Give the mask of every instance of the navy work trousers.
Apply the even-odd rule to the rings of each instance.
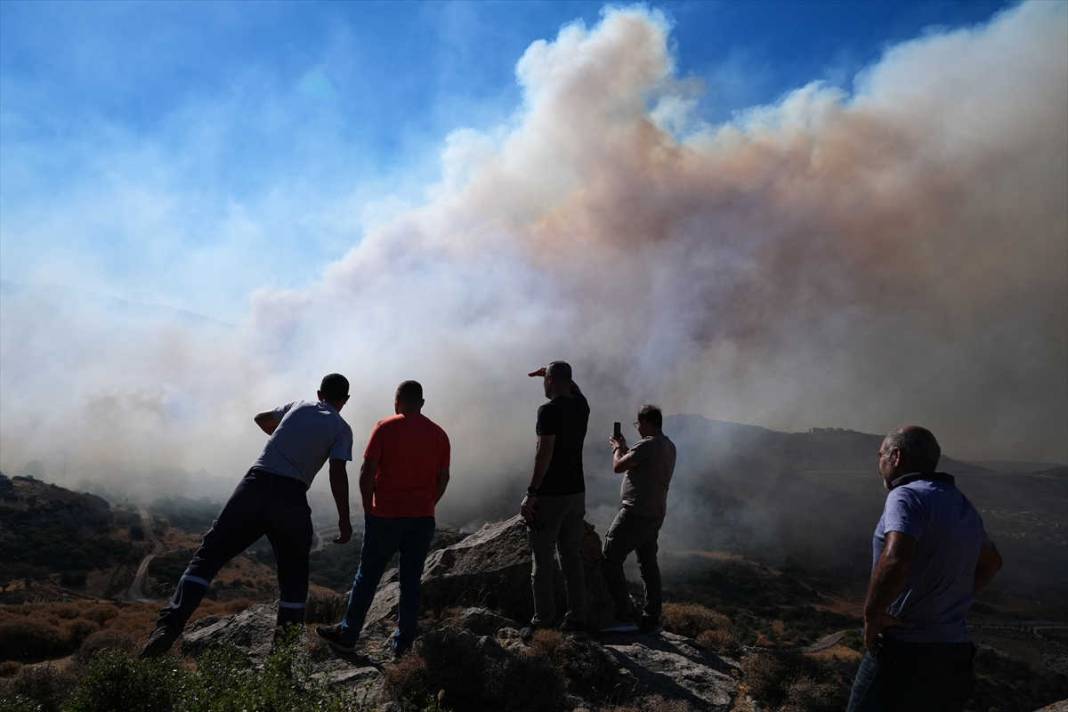
[[[342,626],[344,633],[354,638],[359,636],[379,583],[392,557],[399,552],[400,556],[399,569],[400,599],[398,609],[398,626],[393,637],[394,648],[399,651],[406,650],[412,643],[416,635],[420,598],[420,581],[435,529],[434,517],[389,518],[365,514],[365,531],[359,568],[355,576]]]
[[[847,712],[959,712],[963,710],[974,689],[973,661],[976,647],[969,643],[908,643],[886,640],[877,653],[866,652],[855,677]]]
[[[240,482],[189,563],[168,606],[161,611],[159,625],[182,629],[199,604],[213,578],[228,561],[245,550],[262,536],[267,536],[275,554],[280,594],[277,621],[279,625],[303,622],[308,587],[309,555],[313,537],[313,531],[304,483],[295,479],[281,476],[254,468]]]

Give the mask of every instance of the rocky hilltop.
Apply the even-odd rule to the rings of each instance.
[[[579,710],[654,698],[667,709],[728,710],[745,701],[739,693],[740,664],[718,654],[681,635],[664,632],[653,634],[562,635],[554,631],[541,631],[525,642],[519,632],[531,612],[529,585],[531,566],[524,525],[518,517],[484,526],[480,531],[453,545],[431,553],[423,577],[424,624],[413,654],[394,665],[387,664],[385,645],[400,594],[394,570],[382,582],[356,655],[340,659],[323,646],[312,647],[313,676],[328,686],[351,693],[359,701],[372,707],[399,710],[408,688],[434,696],[439,703],[456,710]],[[271,649],[275,614],[271,606],[260,604],[233,616],[204,618],[183,636],[183,653],[196,655],[219,643],[235,646],[255,659],[264,660]],[[590,525],[583,548],[590,609],[602,625],[613,616],[600,571],[600,539]]]
[[[15,580],[52,578],[66,586],[83,587],[90,571],[108,569],[135,561],[139,557],[143,537],[137,513],[114,509],[103,499],[94,495],[76,492],[29,477],[17,476],[10,478],[0,473],[0,592]],[[5,591],[5,601],[12,602],[17,595]]]

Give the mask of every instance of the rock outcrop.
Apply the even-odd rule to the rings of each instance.
[[[427,559],[422,580],[422,604],[424,609],[440,609],[457,606],[477,606],[489,608],[517,621],[529,621],[533,612],[530,588],[531,563],[526,526],[521,517],[517,515],[507,520],[486,524],[477,532],[455,544],[432,552]],[[582,552],[585,572],[587,611],[592,627],[603,627],[613,618],[614,609],[601,575],[601,540],[593,526],[587,523]],[[384,577],[367,618],[369,625],[394,616],[399,600],[399,584],[395,568]],[[557,566],[556,587],[558,612],[562,614],[565,608],[565,593],[562,574]]]
[[[731,710],[738,696],[739,663],[701,648],[694,641],[671,633],[611,635],[563,635],[555,631],[540,632],[524,641],[519,630],[530,615],[530,559],[523,522],[518,517],[489,525],[458,543],[431,553],[423,576],[424,609],[435,614],[426,619],[415,649],[419,662],[394,669],[383,648],[399,595],[395,571],[383,582],[356,654],[340,658],[313,641],[309,658],[316,678],[375,709],[400,709],[395,703],[411,693],[436,696],[448,709],[529,711],[592,710],[606,706],[631,704],[653,695],[677,705],[670,709]],[[233,616],[201,619],[183,637],[183,653],[198,654],[212,644],[231,644],[247,652],[254,659],[262,659],[269,652],[274,632],[275,611],[270,605],[257,605]],[[585,551],[591,609],[611,618],[611,609],[600,574],[600,540],[590,526]]]

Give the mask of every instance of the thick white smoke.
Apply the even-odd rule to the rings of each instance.
[[[233,328],[184,320],[115,319],[113,305],[32,304],[28,295],[6,294],[3,301],[2,466],[8,472],[40,459],[53,477],[64,460],[72,476],[119,477],[132,484],[141,474],[207,471],[231,481],[254,458],[258,442],[250,414],[281,401],[312,395],[323,372],[341,370],[354,384],[346,414],[362,446],[371,423],[390,412],[392,388],[405,377],[423,381],[430,414],[451,432],[458,498],[485,494],[487,478],[508,478],[529,468],[540,385],[523,374],[555,357],[570,360],[594,407],[591,439],[651,400],[666,409],[783,428],[834,425],[879,431],[908,420],[929,425],[952,455],[1068,459],[1068,6],[1036,2],[1013,8],[983,27],[929,36],[895,47],[859,77],[853,95],[815,83],[715,127],[692,114],[691,85],[674,73],[666,18],[646,9],[609,9],[595,28],[570,24],[554,40],[534,42],[516,65],[525,100],[508,126],[454,132],[444,146],[442,179],[425,203],[370,231],[309,290],[259,293],[247,320]]]

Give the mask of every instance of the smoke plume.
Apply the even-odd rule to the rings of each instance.
[[[857,78],[851,93],[816,82],[719,125],[706,125],[693,107],[693,84],[673,66],[668,19],[646,8],[608,9],[597,26],[568,25],[553,40],[533,42],[515,65],[524,100],[507,126],[454,131],[442,150],[442,176],[423,203],[371,229],[307,290],[258,292],[246,319],[230,326],[9,290],[3,298],[2,467],[13,475],[28,460],[41,460],[50,473],[122,481],[127,491],[185,486],[187,473],[202,471],[230,482],[254,459],[259,441],[251,414],[291,399],[312,397],[321,374],[336,370],[349,376],[354,392],[345,412],[361,448],[373,422],[391,412],[393,387],[407,377],[424,382],[428,414],[450,431],[454,452],[454,498],[469,501],[528,472],[533,452],[533,423],[542,388],[524,373],[552,359],[568,359],[592,404],[591,440],[650,400],[671,413],[687,412],[780,428],[837,425],[880,432],[902,422],[923,422],[959,457],[1019,457],[1068,460],[1068,11],[1063,3],[1033,2],[1010,9],[982,27],[928,35],[892,48]]]

